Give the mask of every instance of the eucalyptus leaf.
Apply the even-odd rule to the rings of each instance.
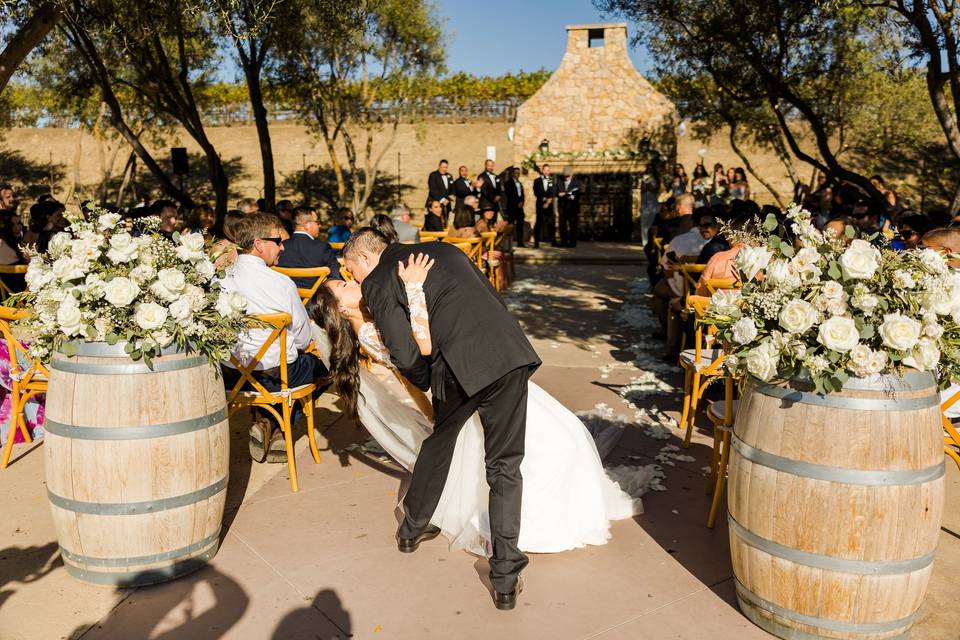
[[[786,243],[780,243],[780,250],[783,255],[788,258],[792,257],[796,254],[792,246]]]
[[[132,354],[135,349],[133,343],[128,341],[125,345],[124,348],[125,353],[130,354]]]
[[[773,214],[768,214],[763,224],[763,228],[767,231],[772,231],[777,228],[778,224],[779,224],[775,215]]]
[[[864,323],[862,327],[859,327],[859,334],[861,339],[866,340],[873,338],[876,332],[873,325],[868,323]]]
[[[119,336],[115,333],[111,332],[105,336],[105,340],[110,346],[116,345],[119,340]]]
[[[93,326],[89,325],[85,329],[85,333],[90,340],[95,340],[97,335],[96,329]]]
[[[845,225],[844,232],[845,236],[849,239],[853,239],[856,235],[856,231],[853,226],[849,225]]]
[[[841,279],[842,275],[842,271],[839,265],[836,261],[831,261],[830,266],[828,270],[828,275],[833,279],[837,280]]]
[[[69,357],[76,356],[79,350],[78,345],[74,342],[66,342],[61,345],[61,350],[63,354]]]

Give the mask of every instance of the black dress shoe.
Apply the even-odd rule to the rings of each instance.
[[[417,550],[420,543],[435,539],[441,532],[440,528],[430,525],[420,534],[413,538],[407,538],[397,537],[398,550],[403,553],[411,553]]]
[[[495,605],[498,610],[511,610],[515,608],[516,602],[519,594],[522,593],[523,587],[522,581],[519,577],[517,583],[513,591],[505,593],[497,591],[494,591],[494,601]]]

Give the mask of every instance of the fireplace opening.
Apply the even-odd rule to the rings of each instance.
[[[605,43],[604,29],[588,29],[588,48],[594,48],[603,47]]]

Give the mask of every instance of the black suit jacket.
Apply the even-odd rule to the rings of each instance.
[[[504,192],[508,211],[522,210],[525,202],[525,191],[521,181],[511,179],[504,184]],[[517,185],[521,187],[518,195]]]
[[[386,248],[377,267],[366,277],[362,285],[363,297],[395,365],[414,384],[422,390],[432,389],[435,398],[442,397],[443,380],[450,374],[471,397],[511,371],[523,367],[533,370],[542,363],[518,324],[489,282],[463,252],[450,244],[432,242],[414,245],[394,244]],[[429,357],[422,356],[412,334],[406,294],[398,273],[398,263],[417,253],[426,254],[437,261],[424,284],[433,351]]]
[[[580,200],[583,194],[583,185],[575,176],[571,178],[569,186],[565,188],[565,178],[561,178],[557,181],[556,188],[556,193],[566,192],[568,194],[563,197],[558,197],[558,201],[561,211],[568,213],[578,213],[580,206]]]
[[[464,199],[471,195],[478,195],[477,191],[473,186],[470,179],[457,178],[453,185],[453,192],[456,198],[455,207],[458,212],[462,208]]]
[[[536,209],[538,213],[544,210],[544,202],[547,197],[556,197],[557,191],[557,179],[552,176],[545,180],[544,176],[539,176],[534,182],[533,188],[536,201]]]
[[[326,267],[330,268],[329,279],[340,279],[339,269],[340,267],[336,253],[327,242],[312,238],[308,235],[303,233],[295,233],[283,243],[283,250],[280,254],[277,266],[288,268],[305,268]],[[311,288],[316,280],[311,278],[292,278],[298,288]]]
[[[483,184],[480,190],[479,199],[479,210],[490,208],[499,210],[497,199],[501,191],[501,185],[494,175],[493,179],[486,171],[480,174],[479,178],[483,180]]]
[[[428,179],[428,199],[439,200],[443,198],[450,200],[453,192],[453,177],[447,174],[450,182],[449,188],[445,183],[438,169],[429,174]]]

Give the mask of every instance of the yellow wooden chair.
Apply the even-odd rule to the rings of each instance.
[[[960,433],[946,415],[946,411],[960,400],[960,391],[958,391],[941,404],[941,415],[942,423],[945,433],[944,439],[945,453],[960,467]]]
[[[708,486],[708,493],[712,491],[712,500],[707,522],[708,529],[714,527],[721,500],[725,489],[727,468],[729,460],[731,437],[738,407],[738,401],[734,399],[734,379],[728,372],[725,377],[725,389],[724,400],[715,401],[710,404],[707,410],[707,415],[714,427],[713,440],[713,453],[710,468],[710,476]]]
[[[345,242],[333,242],[329,243],[332,248],[337,251],[342,251],[343,248],[345,244]]]
[[[313,397],[316,387],[313,383],[290,388],[288,384],[287,357],[287,329],[292,320],[288,313],[277,313],[253,316],[256,320],[269,326],[270,334],[251,361],[245,367],[232,355],[230,361],[241,377],[227,393],[228,410],[231,416],[242,407],[249,407],[265,410],[275,417],[284,434],[286,453],[292,491],[299,490],[292,431],[292,415],[294,403],[300,401],[306,418],[308,439],[311,452],[316,463],[321,463],[314,431],[314,408]],[[253,375],[258,362],[275,342],[280,350],[279,376],[281,381],[281,389],[276,392],[268,391]],[[249,328],[263,328],[262,324],[254,324]],[[265,448],[269,446],[269,440],[263,444]],[[278,404],[281,411],[276,410]]]
[[[692,313],[692,309],[689,303],[690,296],[695,295],[697,290],[700,276],[706,268],[706,264],[682,263],[677,266],[677,270],[681,275],[683,279],[683,295],[682,297],[686,314]],[[680,348],[682,352],[686,347],[687,331],[681,333]]]
[[[488,231],[480,234],[482,244],[481,269],[484,259],[487,265],[487,274],[492,286],[498,291],[502,288],[499,285],[499,276],[501,268],[501,264],[499,260],[493,260],[493,252],[496,250],[498,231]]]
[[[725,290],[741,288],[742,284],[737,279],[707,278],[701,278],[700,281],[707,289],[710,296],[718,290]]]
[[[5,299],[14,293],[9,284],[9,282],[4,281],[2,275],[22,275],[26,273],[28,268],[28,265],[17,264],[19,265],[0,265],[0,300]]]
[[[516,225],[509,224],[498,232],[494,245],[494,249],[501,252],[501,262],[499,269],[502,276],[500,279],[501,286],[498,290],[505,288],[511,283],[515,276],[514,263],[514,256],[512,240],[515,236]]]
[[[484,239],[480,237],[466,238],[445,237],[442,241],[455,245],[462,249],[464,244],[469,244],[469,250],[464,250],[468,257],[483,272]]]
[[[352,273],[347,268],[345,265],[345,261],[342,257],[337,259],[340,265],[340,269],[339,272],[342,279],[346,281],[352,281],[353,279]]]
[[[29,311],[0,306],[0,330],[6,343],[9,356],[11,385],[10,393],[11,403],[11,416],[7,439],[3,453],[1,469],[8,466],[16,431],[18,428],[27,443],[33,442],[27,426],[24,415],[24,409],[27,401],[33,396],[47,392],[49,373],[44,363],[30,359],[28,350],[24,344],[14,336],[10,326],[10,322],[27,318]],[[29,361],[29,366],[23,366]]]
[[[437,232],[433,231],[426,231],[420,230],[420,237],[423,241],[425,238],[442,239],[446,238],[448,231],[446,230]]]
[[[303,268],[285,268],[275,266],[271,268],[275,271],[291,278],[315,278],[314,284],[309,288],[302,288],[298,287],[298,294],[304,304],[308,303],[322,284],[326,281],[330,273],[329,267]]]
[[[714,336],[716,330],[714,326],[708,324],[705,332],[702,320],[710,301],[710,297],[700,296],[690,296],[687,301],[695,314],[694,347],[681,352],[680,364],[684,371],[684,390],[683,407],[679,427],[685,429],[684,448],[689,447],[695,423],[697,408],[708,384],[723,374],[723,353],[716,343]]]
[[[664,240],[664,238],[655,236],[653,238],[653,244],[656,252],[656,256],[657,264],[661,264],[663,257],[666,252],[668,248],[668,244]]]

